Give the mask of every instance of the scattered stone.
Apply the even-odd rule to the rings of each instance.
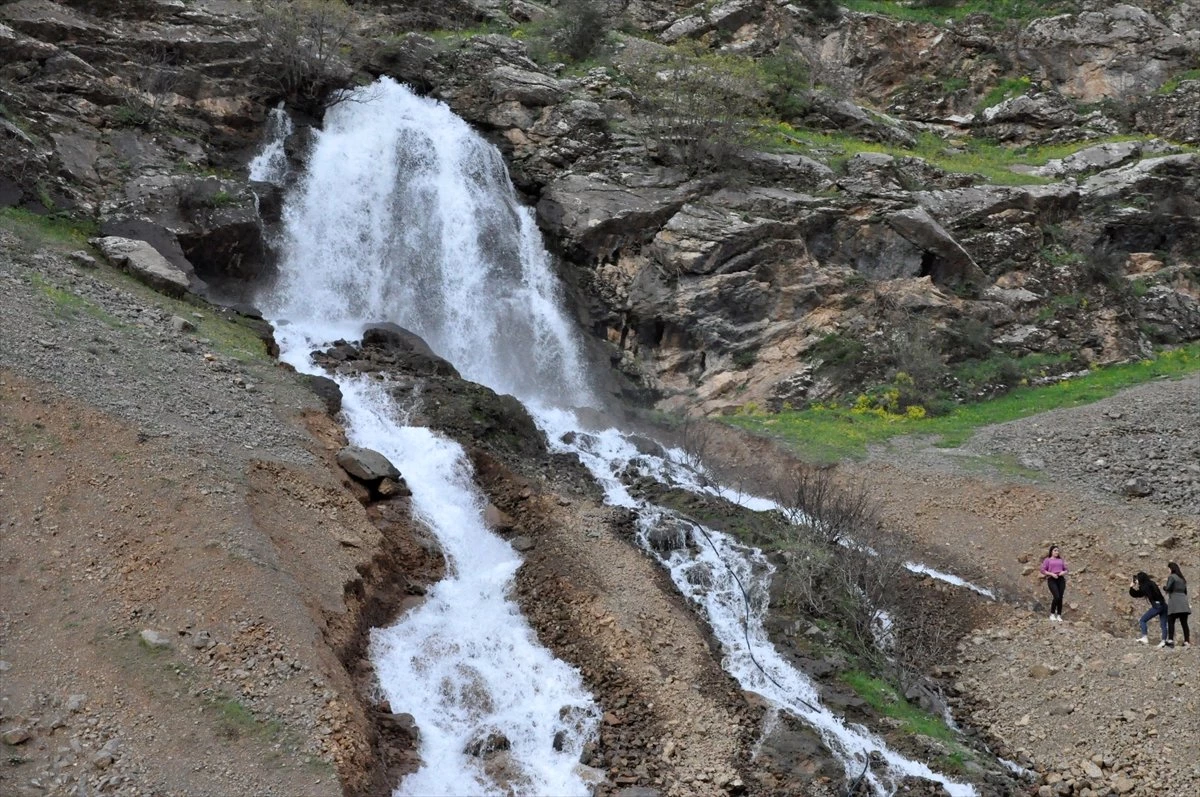
[[[1126,480],[1122,486],[1122,490],[1125,495],[1132,497],[1145,497],[1150,495],[1155,491],[1148,481],[1142,477],[1137,477]]]
[[[511,516],[496,507],[492,504],[488,503],[484,511],[484,519],[487,526],[495,531],[502,533],[512,532],[514,526],[514,522]]]
[[[400,496],[410,496],[412,493],[403,479],[382,478],[376,489],[377,494],[382,498],[390,498]]]
[[[83,250],[78,250],[69,254],[69,258],[82,267],[92,269],[97,268],[99,264],[93,256]]]
[[[140,634],[140,640],[145,646],[156,649],[165,649],[171,647],[171,641],[158,632],[151,629],[144,629]]]
[[[530,537],[522,535],[512,539],[511,544],[516,551],[523,553],[530,551],[535,547],[535,543]]]
[[[1030,677],[1037,679],[1044,679],[1058,672],[1058,668],[1038,662],[1031,667],[1029,673]]]
[[[11,745],[19,745],[24,743],[31,738],[28,729],[21,727],[16,727],[3,732],[0,736],[4,743]]]
[[[178,334],[196,330],[195,324],[185,318],[178,316],[171,316],[170,323],[172,330]]]

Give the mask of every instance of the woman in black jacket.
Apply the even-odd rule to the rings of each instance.
[[[1187,583],[1178,564],[1174,562],[1168,562],[1170,574],[1163,587],[1167,595],[1167,612],[1169,627],[1168,646],[1173,646],[1175,641],[1175,629],[1177,621],[1181,624],[1183,631],[1183,647],[1190,647],[1190,633],[1188,623],[1188,617],[1190,613],[1190,605],[1188,597]]]
[[[1146,573],[1139,571],[1134,577],[1129,589],[1130,596],[1135,598],[1144,597],[1150,602],[1151,607],[1139,620],[1141,635],[1137,642],[1148,645],[1148,635],[1147,624],[1149,620],[1157,616],[1160,622],[1161,630],[1161,641],[1158,647],[1166,647],[1168,638],[1167,603],[1160,589]]]

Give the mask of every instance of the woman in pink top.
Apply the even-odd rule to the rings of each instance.
[[[1050,620],[1055,621],[1061,621],[1062,608],[1066,582],[1067,565],[1061,557],[1058,546],[1052,545],[1049,550],[1048,556],[1043,560],[1040,571],[1040,575],[1045,578],[1052,596]]]

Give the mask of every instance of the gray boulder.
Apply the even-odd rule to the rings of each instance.
[[[339,465],[350,475],[360,481],[368,484],[377,482],[385,478],[399,478],[400,472],[385,456],[373,450],[355,446],[347,446],[339,451],[336,458]]]
[[[887,220],[889,225],[907,240],[924,251],[923,264],[924,270],[936,284],[961,283],[977,283],[983,280],[983,272],[967,252],[928,212],[921,208],[910,208],[891,214]]]
[[[113,236],[108,236],[90,240],[112,264],[127,271],[141,281],[168,295],[180,297],[190,289],[190,281],[187,274],[172,264],[147,242]]]
[[[1025,29],[1017,55],[1034,78],[1050,80],[1062,95],[1091,103],[1111,96],[1121,98],[1147,93],[1158,87],[1173,73],[1182,69],[1200,53],[1200,43],[1194,35],[1181,35],[1147,10],[1123,3],[1097,10],[1074,14],[1063,14],[1033,21]]]

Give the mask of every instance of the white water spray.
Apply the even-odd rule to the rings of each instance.
[[[307,173],[286,204],[281,286],[261,303],[275,325],[285,361],[315,373],[308,353],[339,338],[358,339],[365,325],[390,320],[419,334],[467,378],[522,399],[555,447],[576,452],[604,488],[610,503],[638,508],[644,533],[658,520],[661,510],[633,499],[616,474],[639,455],[627,436],[615,429],[585,432],[569,406],[592,403],[574,327],[560,309],[556,285],[530,212],[517,203],[500,155],[441,104],[417,97],[386,78],[369,90],[371,102],[344,102],[331,109],[311,151]],[[448,575],[421,606],[373,636],[372,655],[384,690],[395,710],[412,712],[422,732],[422,769],[404,781],[400,794],[584,794],[589,789],[577,763],[583,741],[596,728],[597,712],[575,672],[543,650],[508,595],[519,558],[483,527],[480,497],[471,484],[470,469],[457,445],[397,421],[398,410],[377,384],[340,378],[351,441],[385,453],[406,474],[417,514],[437,535],[447,555]],[[725,651],[725,667],[741,684],[814,725],[854,779],[871,752],[883,758],[886,772],[865,775],[877,794],[889,793],[895,776],[910,774],[942,782],[955,797],[975,793],[898,754],[864,729],[848,726],[822,706],[812,682],[780,657],[761,626],[771,569],[760,553],[710,531],[711,544],[661,559],[680,590],[701,605]],[[504,783],[464,749],[494,731],[511,745]],[[642,467],[665,475],[679,468],[671,457],[644,456]],[[687,577],[700,564],[711,574],[712,584],[700,591]],[[735,575],[752,598],[749,618]],[[570,446],[562,441],[567,432],[578,432]]]
[[[263,146],[260,153],[247,164],[250,180],[282,185],[288,175],[289,167],[285,147],[286,140],[294,131],[293,122],[281,103],[269,113]]]

